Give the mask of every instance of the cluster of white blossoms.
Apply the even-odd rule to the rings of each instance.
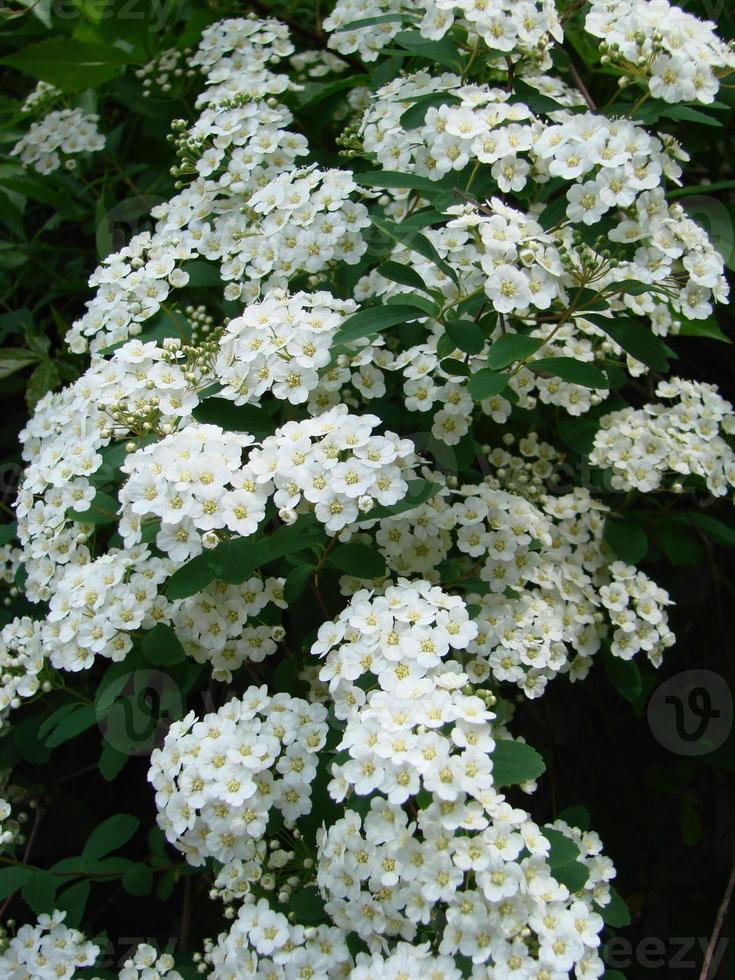
[[[42,682],[40,676],[45,663],[42,635],[42,622],[23,615],[14,619],[4,627],[0,633],[0,713],[4,713],[9,708],[18,707],[23,699],[31,697],[38,692]]]
[[[186,652],[199,662],[211,664],[213,680],[231,682],[234,674],[244,663],[259,663],[277,651],[277,639],[283,632],[281,625],[269,626],[259,620],[260,613],[270,604],[282,609],[286,608],[283,593],[284,580],[280,578],[260,578],[255,576],[238,585],[229,585],[217,580],[193,596],[171,604],[171,622]],[[168,616],[162,608],[160,622]]]
[[[253,471],[242,464],[243,450],[255,441],[250,434],[228,432],[215,425],[193,423],[128,455],[120,470],[129,477],[119,492],[121,508],[120,532],[127,548],[140,542],[147,519],[161,522],[155,538],[157,547],[178,564],[199,553],[208,541],[203,541],[203,535],[210,535],[215,545],[219,539],[216,532],[224,529],[242,535],[253,534],[264,517],[269,487],[259,487]]]
[[[303,135],[288,130],[293,114],[272,98],[294,87],[287,74],[272,72],[269,66],[295,52],[284,25],[274,20],[240,18],[217,23],[206,29],[190,65],[201,67],[207,86],[196,102],[201,114],[191,126],[177,122],[180,193],[152,209],[155,230],[138,234],[120,251],[106,257],[89,282],[97,291],[84,314],[72,327],[66,340],[73,351],[100,350],[140,333],[145,322],[158,312],[172,290],[186,287],[190,276],[182,264],[199,257],[218,263],[227,299],[254,300],[268,288],[283,287],[299,272],[319,273],[336,260],[356,264],[367,249],[360,231],[370,224],[366,207],[349,199],[358,188],[349,172],[298,166],[298,159],[309,152]]]
[[[28,113],[35,112],[44,107],[62,95],[62,91],[52,84],[44,81],[38,81],[33,90],[27,95],[20,108],[22,113]]]
[[[472,977],[503,976],[549,976],[600,976],[603,966],[599,953],[602,918],[595,909],[609,902],[609,880],[615,873],[609,861],[600,854],[601,844],[596,834],[580,835],[580,883],[574,892],[556,878],[549,864],[550,839],[523,809],[513,807],[500,796],[487,816],[476,812],[448,828],[436,818],[441,809],[435,804],[418,810],[414,819],[402,807],[375,796],[365,817],[351,811],[320,834],[317,879],[329,916],[347,932],[355,932],[376,953],[383,950],[386,936],[417,942],[430,938],[438,955],[453,958],[458,954],[473,961]],[[572,840],[575,831],[559,820],[552,831]],[[357,976],[384,976],[360,971]]]
[[[603,541],[606,507],[581,488],[565,494],[547,493],[546,482],[554,487],[553,448],[532,438],[521,440],[521,458],[499,449],[488,454],[494,473],[482,483],[443,489],[429,501],[408,514],[382,520],[374,538],[390,569],[401,576],[421,576],[437,584],[440,580],[437,570],[443,561],[462,559],[454,575],[469,589],[466,598],[478,628],[464,658],[456,654],[474,684],[493,676],[495,681],[517,684],[529,698],[540,697],[549,681],[558,674],[568,674],[572,681],[585,678],[606,638],[610,639],[612,654],[627,659],[641,649],[657,667],[665,649],[675,641],[666,617],[669,596],[643,573],[618,563]],[[624,581],[621,594],[632,588],[622,606],[607,593]],[[362,585],[356,579],[342,583],[352,593]]]
[[[75,156],[100,150],[104,147],[105,137],[98,129],[99,117],[95,114],[86,113],[80,108],[52,111],[40,120],[32,124],[27,134],[20,139],[11,152],[15,156],[19,156],[22,164],[42,174],[49,174],[63,165],[70,170],[76,166]]]
[[[192,49],[167,48],[156,55],[156,57],[135,71],[135,76],[142,81],[144,98],[160,95],[168,96],[174,87],[183,80],[196,74],[196,69],[189,65],[192,54]]]
[[[593,0],[585,21],[585,30],[602,41],[603,62],[617,69],[626,83],[642,81],[652,96],[669,103],[692,102],[713,103],[720,86],[720,79],[735,69],[735,49],[717,37],[715,24],[698,18],[665,0]]]
[[[288,978],[334,978],[350,976],[349,970],[352,960],[347,944],[347,935],[337,927],[325,925],[307,926],[290,922],[287,915],[272,908],[265,898],[257,900],[249,895],[241,906],[230,930],[220,935],[216,942],[206,942],[204,962],[210,969],[207,975],[214,980],[240,980],[247,977],[281,980]]]
[[[279,811],[288,827],[311,810],[311,783],[315,775],[319,753],[325,746],[327,731],[325,706],[280,693],[270,697],[265,686],[248,688],[244,694],[198,721],[193,711],[170,727],[162,748],[152,751],[149,778],[155,789],[159,823],[168,840],[186,856],[188,862],[198,867],[210,856],[222,863],[252,859],[252,844],[265,836],[272,810]]]
[[[77,930],[66,927],[63,923],[66,913],[56,910],[52,915],[40,914],[36,925],[27,924],[20,927],[0,956],[0,975],[11,980],[70,980],[77,975],[77,970],[94,964],[100,951],[98,946],[89,941]]]
[[[521,3],[514,3],[510,0],[491,0],[485,3],[474,0],[423,0],[419,3],[410,3],[399,0],[339,0],[324,22],[324,28],[331,33],[329,45],[342,54],[358,53],[365,62],[374,61],[401,30],[414,26],[426,40],[439,40],[456,24],[467,31],[472,41],[484,41],[492,58],[501,59],[505,56],[516,59],[525,58],[547,68],[550,63],[547,50],[552,41],[563,39],[560,21],[554,4],[548,0],[525,0]],[[377,15],[378,23],[359,24],[361,20],[370,20]]]
[[[21,828],[19,821],[12,816],[12,807],[9,801],[0,796],[0,853],[16,843],[22,843]],[[6,788],[3,788],[2,792],[6,793]]]
[[[655,395],[668,401],[647,404],[641,409],[625,408],[602,417],[589,458],[593,465],[611,470],[611,482],[614,489],[652,492],[662,487],[680,493],[687,477],[698,477],[714,497],[724,496],[735,484],[735,455],[731,443],[735,430],[735,416],[732,405],[721,396],[714,385],[675,378],[659,382]]]
[[[247,464],[258,488],[275,486],[273,500],[286,524],[295,521],[297,508],[312,510],[329,534],[334,534],[356,521],[376,505],[392,505],[405,496],[417,462],[412,442],[386,430],[384,435],[373,434],[381,421],[376,415],[350,415],[345,405],[339,405],[319,416],[299,422],[287,422],[252,451]]]
[[[175,968],[174,956],[167,953],[161,953],[153,946],[147,943],[141,943],[136,949],[132,957],[126,960],[118,975],[118,980],[183,980],[182,976]]]
[[[334,336],[345,316],[357,309],[355,302],[335,299],[329,292],[287,294],[284,290],[271,290],[259,302],[249,305],[242,314],[229,322],[221,337],[215,367],[216,377],[223,386],[221,395],[234,401],[236,405],[258,402],[270,390],[276,398],[298,404],[305,402],[319,383],[319,371],[329,365]]]
[[[110,359],[97,359],[77,381],[59,392],[45,395],[20,435],[26,465],[16,505],[18,531],[27,578],[24,588],[32,603],[50,599],[53,582],[65,573],[68,565],[88,563],[91,559],[89,536],[94,530],[94,523],[87,523],[83,516],[94,504],[98,484],[111,480],[125,457],[125,445],[111,445],[112,440],[137,435],[144,437],[186,421],[198,401],[183,367],[174,361],[165,349],[135,339],[113,353]],[[103,516],[114,520],[117,504],[111,497],[96,515],[90,515],[93,522]]]

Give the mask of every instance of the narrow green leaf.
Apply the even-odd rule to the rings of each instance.
[[[495,341],[489,349],[487,358],[488,366],[494,370],[502,369],[517,361],[527,359],[545,344],[544,338],[532,337],[521,334],[514,334],[510,333],[502,336]]]
[[[215,397],[203,399],[194,409],[192,415],[199,423],[214,424],[227,431],[249,433],[257,438],[262,438],[272,434],[276,427],[270,415],[261,408],[254,405],[245,405],[237,406],[230,399]]]
[[[421,479],[408,480],[408,490],[406,496],[395,504],[387,506],[378,505],[366,514],[359,515],[358,521],[364,521],[389,518],[412,510],[434,497],[442,488],[441,484],[432,481]]]
[[[481,352],[485,345],[485,336],[482,329],[476,322],[469,320],[456,320],[447,322],[445,331],[457,348],[470,355],[475,355]]]
[[[355,577],[366,579],[380,578],[386,574],[385,558],[375,548],[359,542],[351,542],[337,546],[331,553],[327,561],[328,565]]]
[[[385,305],[363,308],[345,320],[335,335],[334,344],[346,344],[384,331],[399,324],[427,317],[426,311],[416,306],[402,305]]]
[[[31,869],[19,865],[0,868],[0,901],[4,900],[24,886],[33,873]]]
[[[377,271],[385,278],[413,289],[428,291],[426,286],[419,274],[415,272],[412,267],[396,262],[388,260],[377,267]]]
[[[519,785],[528,781],[533,780],[545,772],[545,763],[537,751],[530,746],[520,741],[509,739],[501,739],[496,742],[492,755],[493,769],[493,781],[496,788],[512,785]]]
[[[475,401],[482,401],[498,394],[504,390],[509,380],[510,375],[496,372],[489,368],[484,368],[474,374],[470,379],[468,385],[468,392]]]
[[[604,539],[616,556],[627,564],[636,565],[644,558],[648,550],[648,538],[644,529],[638,524],[633,521],[608,514],[605,522]]]
[[[187,658],[184,650],[174,630],[166,624],[159,623],[144,635],[141,645],[142,653],[148,662],[157,666],[169,666],[183,661]]]
[[[97,718],[93,705],[81,705],[63,719],[59,723],[45,740],[46,748],[54,748],[76,737],[96,724]]]
[[[542,358],[529,362],[528,366],[531,370],[555,376],[567,382],[576,384],[586,387],[598,389],[606,389],[610,386],[607,377],[598,369],[587,363],[571,357],[560,356]]]
[[[627,904],[619,894],[615,888],[610,886],[610,901],[607,905],[603,906],[596,905],[596,909],[603,919],[606,924],[615,927],[625,927],[631,923],[631,917]]]
[[[589,313],[585,318],[604,331],[628,354],[640,361],[653,370],[660,372],[667,372],[669,365],[665,345],[650,329],[632,318],[614,316],[610,318]]]
[[[638,665],[632,660],[623,660],[607,652],[603,656],[603,662],[608,679],[621,696],[631,704],[640,696],[642,690],[642,681]]]
[[[5,348],[0,351],[0,378],[4,378],[33,364],[37,363],[40,359],[38,354],[24,348]]]
[[[169,578],[164,590],[168,599],[173,601],[185,598],[195,594],[208,586],[213,580],[215,576],[209,564],[209,556],[205,553],[191,559],[182,566]]]
[[[82,852],[82,859],[99,860],[127,843],[136,832],[140,824],[140,820],[136,817],[122,812],[107,819],[97,826],[88,837]]]
[[[551,844],[548,860],[552,876],[559,882],[564,885],[573,893],[583,888],[589,877],[589,869],[579,861],[580,851],[576,844],[561,832],[551,827],[543,827],[542,832]]]

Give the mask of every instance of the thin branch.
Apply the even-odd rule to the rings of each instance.
[[[569,61],[570,72],[576,86],[590,110],[596,112],[598,108],[578,70],[570,54]]]
[[[714,954],[719,936],[728,910],[735,886],[735,866],[733,866],[717,916],[713,930],[705,955],[699,980],[709,980],[710,971]]]

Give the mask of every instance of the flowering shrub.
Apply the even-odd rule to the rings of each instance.
[[[692,156],[679,121],[716,126],[735,55],[710,24],[661,0],[614,3],[339,0],[309,23],[273,2],[234,17],[193,1],[153,44],[153,25],[110,42],[102,18],[91,15],[79,32],[13,50],[3,62],[40,81],[17,105],[7,192],[44,207],[77,189],[88,206],[97,153],[112,161],[127,140],[151,161],[116,166],[143,205],[140,223],[88,265],[88,288],[51,313],[60,337],[43,340],[18,310],[6,329],[25,331],[25,345],[3,352],[5,377],[32,365],[28,417],[18,434],[23,467],[1,543],[7,614],[0,630],[2,766],[0,902],[14,913],[0,956],[2,976],[155,978],[338,977],[615,978],[602,957],[605,937],[630,922],[613,861],[584,808],[544,796],[554,762],[532,744],[547,700],[562,688],[581,706],[596,675],[605,674],[605,697],[643,704],[676,641],[669,614],[679,598],[654,557],[680,558],[676,543],[694,530],[708,542],[735,541],[728,519],[695,508],[735,489],[735,412],[715,386],[672,367],[681,337],[724,338],[712,317],[730,295],[722,247],[685,207]],[[54,750],[71,760],[89,741],[96,784],[116,795],[100,821],[80,809],[85,834],[35,857],[55,804]],[[151,914],[159,945],[142,933],[123,957],[106,957],[116,904],[141,901],[135,936]],[[181,949],[163,951],[175,893]],[[155,171],[148,197],[131,181]],[[105,208],[106,163],[94,214]]]

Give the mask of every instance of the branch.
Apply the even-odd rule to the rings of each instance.
[[[735,886],[735,865],[731,872],[717,916],[713,930],[705,955],[701,973],[700,974],[699,980],[708,980],[714,954],[717,943],[729,906]]]

